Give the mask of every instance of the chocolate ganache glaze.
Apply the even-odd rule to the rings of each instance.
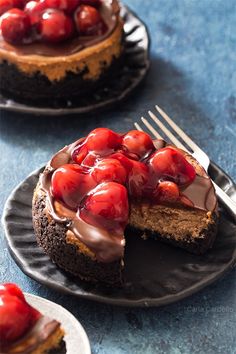
[[[52,335],[53,335],[60,326],[60,323],[45,316],[41,316],[31,330],[29,331],[20,339],[12,344],[9,344],[3,348],[0,348],[0,354],[14,354],[12,353],[25,354],[32,353],[33,350],[35,350],[43,343]]]
[[[110,36],[116,27],[118,20],[119,12],[120,8],[117,0],[103,0],[99,11],[107,27],[107,31],[103,34],[98,36],[85,36],[79,35],[74,38],[58,44],[49,44],[38,41],[34,38],[27,43],[19,45],[13,45],[5,41],[2,36],[0,31],[0,50],[4,50],[15,53],[18,55],[36,55],[48,57],[67,56],[77,53],[83,49],[91,46],[101,42]]]
[[[110,262],[119,259],[123,256],[125,243],[124,234],[124,230],[120,230],[111,234],[108,230],[96,227],[85,222],[80,218],[78,212],[70,209],[61,202],[54,198],[51,191],[51,180],[53,172],[64,164],[73,163],[72,156],[73,152],[78,146],[83,144],[84,138],[83,138],[70,145],[65,147],[56,154],[53,157],[46,167],[45,171],[40,175],[40,186],[46,194],[46,209],[50,216],[57,222],[66,224],[67,228],[84,244],[95,254],[98,261],[105,262]],[[180,188],[181,195],[185,197],[188,206],[194,208],[212,212],[216,210],[217,206],[217,200],[215,194],[213,185],[209,177],[201,166],[197,164],[196,169],[196,176],[194,180],[190,185]],[[164,140],[155,140],[153,145],[158,150],[168,145]],[[191,162],[191,156],[182,151],[185,155],[186,159]],[[153,204],[153,201],[149,201],[143,200],[143,202]],[[180,149],[173,147],[177,150]],[[175,203],[177,206],[179,203]]]

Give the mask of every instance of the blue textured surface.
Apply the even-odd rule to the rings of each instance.
[[[99,126],[107,126],[119,131],[132,128],[134,122],[157,102],[210,154],[208,155],[236,180],[236,72],[235,68],[236,56],[236,5],[235,0],[163,0],[153,1],[129,0],[125,2],[145,20],[149,28],[152,40],[152,68],[145,83],[134,96],[115,110],[83,118],[74,116],[57,118],[33,117],[1,112],[0,126],[1,134],[0,146],[1,156],[0,193],[1,209],[12,189],[33,170],[37,168],[45,162],[62,146],[89,132],[93,128]],[[236,282],[234,270],[223,279],[190,298],[175,304],[161,308],[136,309],[118,308],[62,295],[44,287],[25,276],[10,257],[2,237],[0,257],[0,281],[16,281],[25,291],[42,296],[61,304],[77,316],[86,330],[90,339],[93,353],[107,354],[140,353],[200,353],[218,353],[231,354],[236,353]]]

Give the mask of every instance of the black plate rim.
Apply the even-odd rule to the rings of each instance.
[[[232,259],[222,267],[222,271],[214,272],[208,277],[197,284],[190,287],[186,290],[181,291],[177,294],[171,294],[158,299],[146,297],[136,300],[121,298],[113,298],[101,295],[86,293],[78,293],[71,290],[62,285],[49,281],[40,275],[42,274],[36,276],[22,260],[18,255],[15,247],[12,247],[12,242],[7,221],[8,211],[11,209],[10,206],[11,201],[17,191],[26,180],[40,173],[45,166],[35,170],[31,173],[13,189],[5,204],[2,218],[2,222],[5,233],[5,237],[9,251],[12,257],[21,270],[28,276],[38,282],[52,289],[68,295],[72,295],[81,298],[92,300],[97,302],[120,306],[133,307],[159,307],[180,301],[198,292],[221,278],[236,266],[236,246],[233,253]],[[229,175],[225,172],[217,165],[211,161],[210,167],[222,174],[228,181],[229,185],[233,188],[236,194],[236,185]]]
[[[145,51],[145,67],[139,77],[126,88],[119,96],[115,96],[107,100],[94,104],[91,106],[68,108],[61,108],[39,107],[18,102],[13,99],[6,97],[2,94],[0,95],[7,101],[2,103],[0,98],[0,110],[19,113],[33,114],[35,116],[43,115],[46,116],[59,116],[71,114],[84,114],[93,113],[103,109],[111,108],[112,106],[117,104],[127,98],[139,86],[146,76],[149,70],[150,66],[150,43],[151,43],[149,31],[145,23],[134,11],[130,9],[127,5],[121,4],[121,8],[126,11],[127,14],[130,14],[135,17],[145,29],[147,42],[147,47]]]

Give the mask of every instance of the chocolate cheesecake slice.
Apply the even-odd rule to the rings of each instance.
[[[93,0],[88,6],[86,1],[66,1],[62,4],[58,2],[48,2],[44,0],[35,5],[26,4],[24,9],[11,9],[2,14],[0,37],[0,71],[1,75],[0,91],[8,97],[41,105],[53,105],[52,99],[70,100],[74,97],[82,98],[89,94],[94,94],[97,88],[110,79],[109,75],[121,65],[123,49],[123,21],[119,14],[120,8],[117,0]],[[21,23],[27,23],[25,36],[21,37],[17,30]],[[16,28],[16,34],[9,37],[10,28],[12,32]]]
[[[33,221],[37,242],[57,265],[82,279],[116,285],[122,283],[122,273],[124,266],[125,233],[131,227],[139,231],[145,239],[152,237],[197,254],[202,254],[212,247],[216,235],[218,217],[216,196],[211,180],[204,170],[194,158],[176,147],[167,145],[163,140],[152,141],[146,133],[131,131],[123,135],[117,134],[106,128],[97,128],[86,137],[64,148],[55,155],[46,167],[40,178],[33,197]]]
[[[8,283],[4,284],[0,284],[0,354],[66,354],[66,347],[63,339],[64,335],[64,331],[59,322],[42,314],[37,310],[28,304],[23,293],[19,287],[12,283]]]

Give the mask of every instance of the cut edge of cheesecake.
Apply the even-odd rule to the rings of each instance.
[[[217,223],[218,217],[217,212],[206,211],[189,207],[162,205],[134,204],[136,205],[131,205],[131,210],[129,223],[131,227],[142,232],[142,237],[146,239],[150,237],[173,245],[195,254],[203,254],[213,245],[217,231]]]

